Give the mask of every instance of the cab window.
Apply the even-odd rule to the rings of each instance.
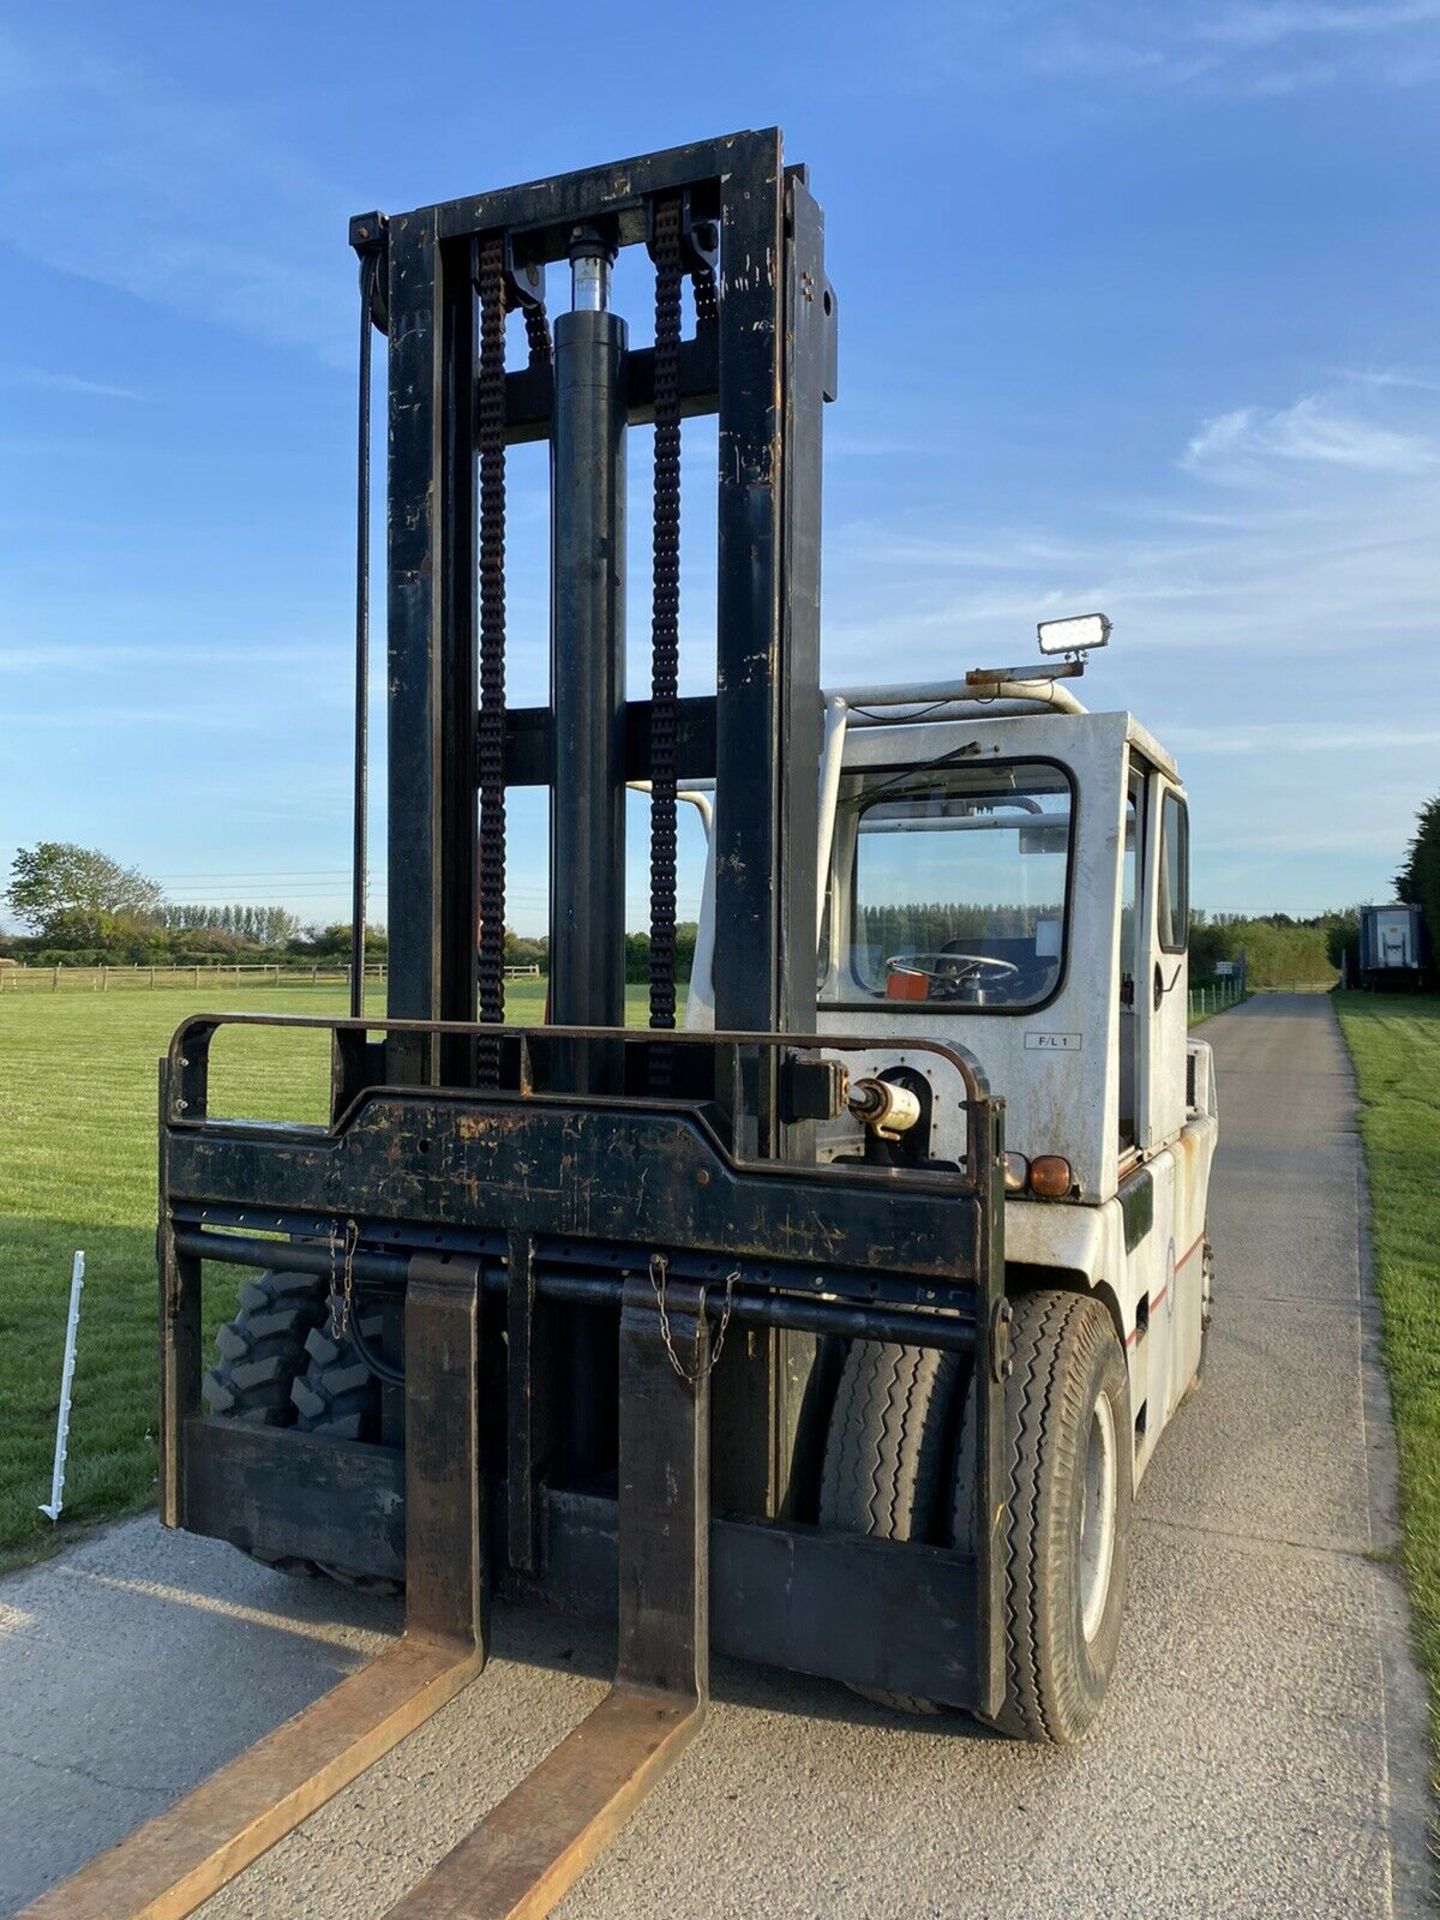
[[[940,1001],[977,1011],[1034,1007],[1057,991],[1064,965],[1073,801],[1070,777],[1056,764],[1018,763],[984,765],[945,764],[900,771],[876,769],[846,775],[839,798],[840,815],[854,822],[848,943],[843,952],[829,955],[821,998],[831,1004],[884,1000],[896,1007]]]
[[[1188,812],[1185,802],[1172,790],[1166,789],[1162,800],[1159,860],[1159,887],[1157,903],[1157,926],[1159,945],[1165,953],[1182,953],[1187,947],[1189,922],[1188,887]]]

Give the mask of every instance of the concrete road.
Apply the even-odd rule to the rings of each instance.
[[[1010,1747],[959,1721],[897,1720],[833,1687],[721,1664],[710,1726],[561,1911],[568,1920],[683,1920],[710,1916],[1187,1915],[1378,1917],[1427,1913],[1427,1753],[1421,1687],[1407,1651],[1405,1606],[1388,1553],[1394,1543],[1392,1440],[1368,1289],[1351,1079],[1327,1002],[1302,996],[1258,999],[1212,1023],[1225,1130],[1212,1214],[1221,1293],[1206,1383],[1163,1442],[1139,1501],[1130,1603],[1118,1674],[1102,1723],[1075,1754]],[[0,1911],[29,1897],[123,1833],[385,1644],[400,1624],[396,1606],[265,1573],[221,1545],[164,1534],[145,1518],[0,1586]],[[382,1913],[602,1695],[609,1653],[602,1639],[563,1622],[501,1611],[496,1658],[484,1680],[203,1909],[209,1920],[359,1920]]]

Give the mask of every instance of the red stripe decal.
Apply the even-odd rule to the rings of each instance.
[[[1204,1244],[1205,1236],[1203,1232],[1177,1262],[1175,1271],[1178,1272]],[[1169,1281],[1149,1299],[1148,1306],[1150,1311],[1156,1310],[1163,1302],[1169,1289]],[[1127,1349],[1134,1345],[1142,1329],[1137,1325],[1126,1338],[1125,1344]]]

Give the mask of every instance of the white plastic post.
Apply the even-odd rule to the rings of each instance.
[[[51,1498],[49,1504],[41,1504],[39,1510],[54,1522],[60,1517],[68,1446],[68,1434],[81,1298],[84,1281],[85,1253],[77,1249],[73,1261],[53,1469]]]

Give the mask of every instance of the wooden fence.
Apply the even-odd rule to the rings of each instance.
[[[279,963],[257,964],[210,963],[187,966],[104,965],[95,967],[0,965],[0,993],[132,990],[136,988],[199,987],[211,984],[237,987],[348,985],[349,967],[332,961],[308,965]],[[506,979],[540,979],[543,971],[538,964],[506,966]],[[366,965],[366,982],[384,984],[389,976],[385,963]]]
[[[350,969],[333,961],[308,965],[211,963],[188,966],[105,965],[94,967],[0,965],[0,993],[132,990],[136,988],[199,987],[210,984],[238,987],[347,985]],[[366,967],[365,980],[383,983],[387,977],[386,966],[379,964]]]

